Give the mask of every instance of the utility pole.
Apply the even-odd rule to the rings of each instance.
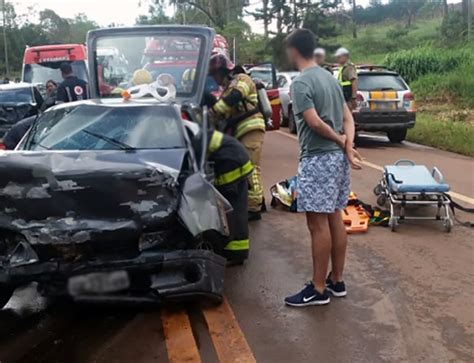
[[[7,24],[6,23],[6,13],[5,0],[2,0],[2,4],[3,24],[3,39],[4,43],[5,61],[5,69],[6,77],[9,77],[9,69],[8,50],[7,39],[6,28]]]
[[[356,15],[356,0],[352,0],[352,19],[353,25],[352,23],[353,29],[353,37],[354,39],[357,38],[357,32]]]

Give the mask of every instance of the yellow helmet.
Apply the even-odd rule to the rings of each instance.
[[[183,73],[181,81],[183,88],[191,88],[194,82],[196,74],[196,69],[194,68],[187,68]]]
[[[153,82],[152,76],[151,76],[150,72],[144,69],[139,69],[134,72],[132,80],[134,85],[139,86],[137,85],[149,84]]]

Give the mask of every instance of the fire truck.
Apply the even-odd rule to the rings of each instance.
[[[58,44],[56,45],[47,45],[28,47],[25,49],[23,61],[22,81],[25,82],[44,86],[48,80],[52,80],[58,83],[62,81],[61,73],[59,68],[62,62],[70,62],[75,76],[88,82],[87,59],[87,51],[85,46],[81,44]]]

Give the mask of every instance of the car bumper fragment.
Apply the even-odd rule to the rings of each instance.
[[[6,266],[0,267],[0,283],[14,286],[18,286],[34,282],[38,282],[44,294],[50,296],[69,296],[78,301],[138,303],[147,302],[153,303],[171,300],[178,300],[202,296],[219,302],[222,298],[226,260],[222,257],[206,250],[179,250],[171,252],[145,252],[135,258],[121,260],[101,261],[63,262],[40,262],[27,265],[10,267]],[[68,288],[68,282],[71,278],[103,273],[112,273],[118,271],[126,271],[131,284],[127,290],[103,293],[94,292],[78,294],[72,294]]]

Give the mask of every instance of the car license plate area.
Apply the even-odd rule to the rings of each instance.
[[[396,101],[392,102],[388,101],[372,101],[371,103],[371,107],[370,107],[372,111],[392,111],[397,109],[397,105]]]
[[[125,271],[118,271],[99,273],[92,273],[70,277],[68,281],[68,290],[71,296],[75,296],[91,294],[99,294],[110,293],[124,290],[130,287],[130,281],[128,273]]]

